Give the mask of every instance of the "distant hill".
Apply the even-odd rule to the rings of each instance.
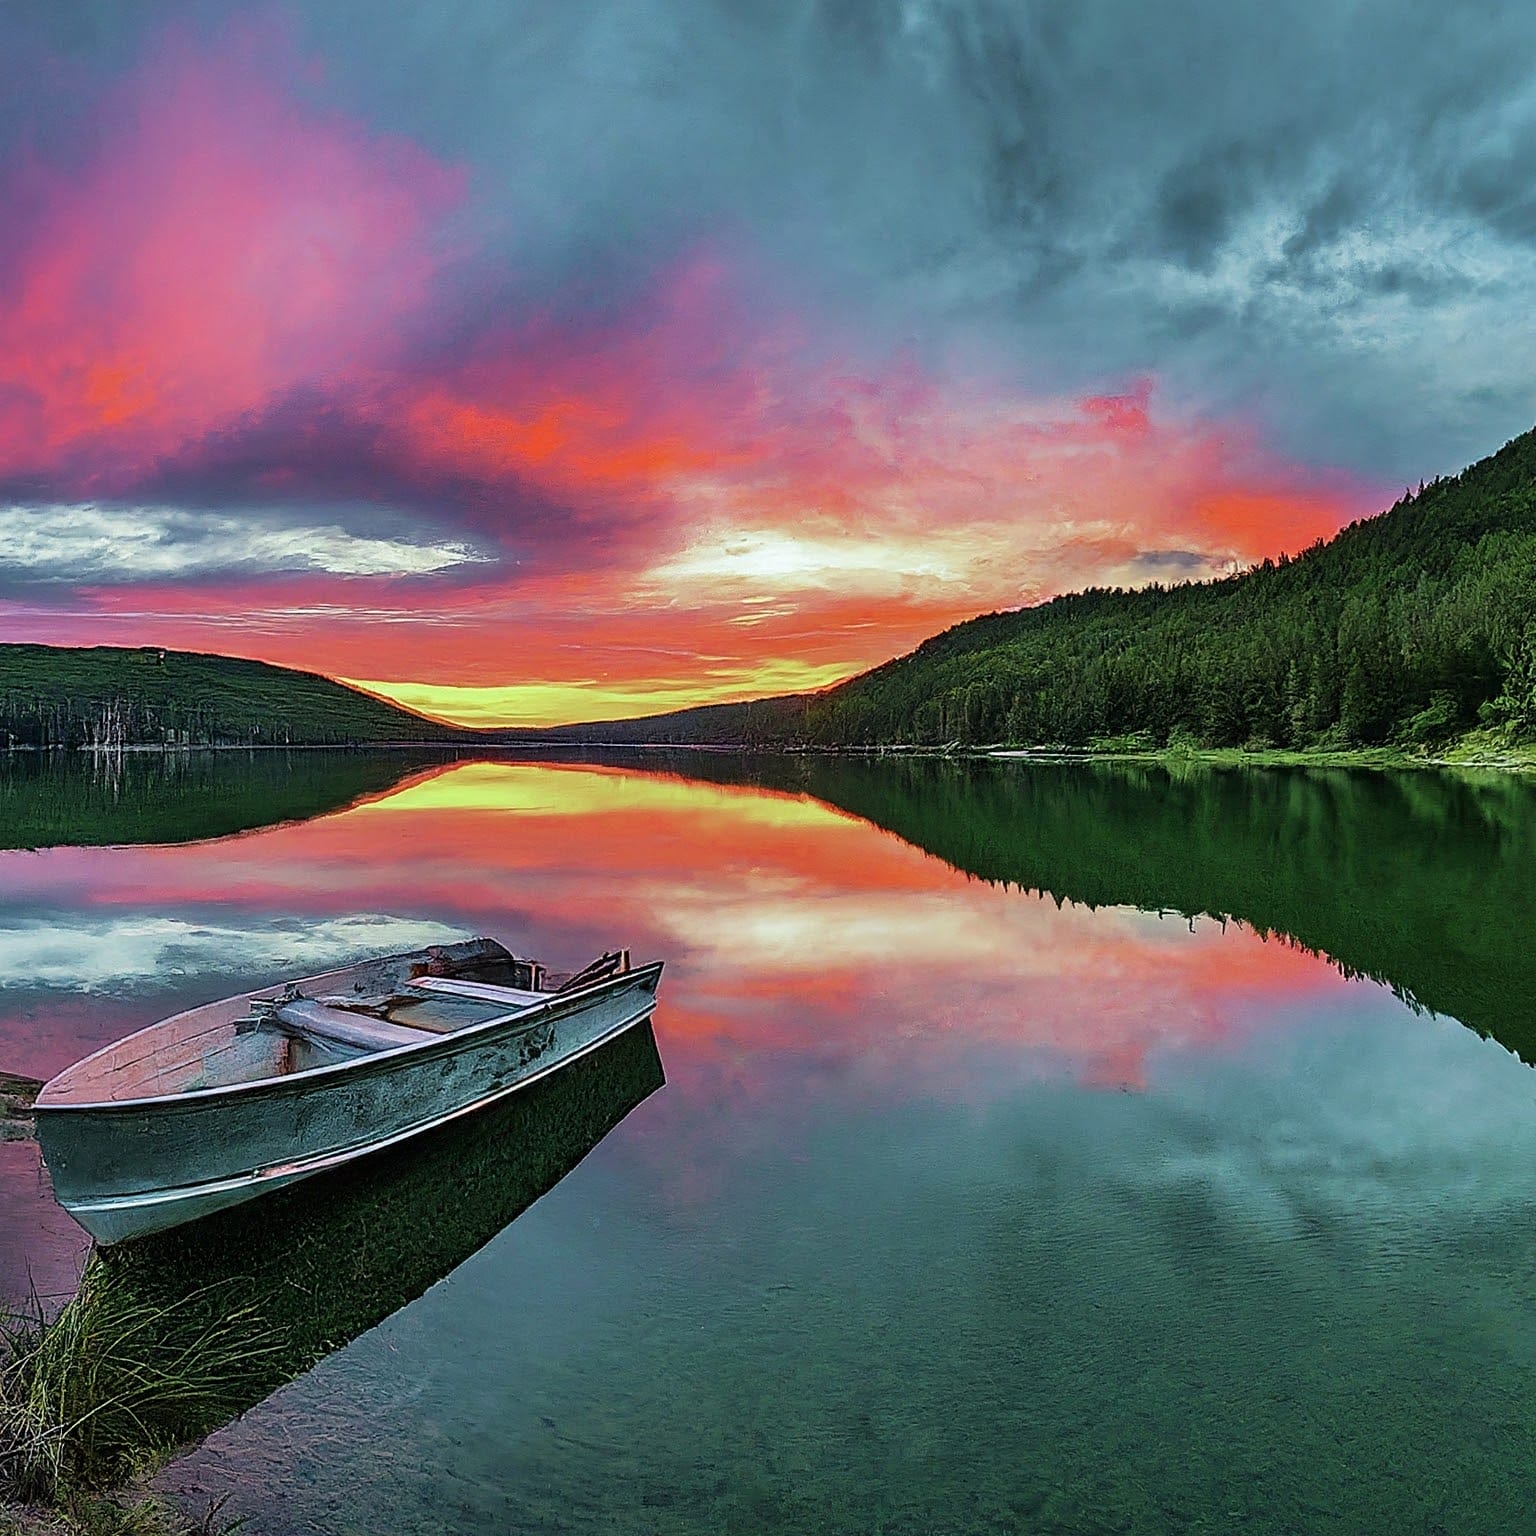
[[[1164,588],[1092,589],[1029,608],[979,617],[933,637],[911,653],[821,693],[532,734],[579,741],[856,745],[891,743],[1052,745],[1348,747],[1389,743],[1429,746],[1484,725],[1518,738],[1536,735],[1536,438],[1533,431],[1457,476],[1419,488],[1380,516],[1359,521],[1296,557],[1270,561],[1229,579]]]
[[[369,742],[447,741],[474,734],[450,728],[321,676],[251,661],[191,652],[100,647],[73,648],[10,643],[0,646],[0,746],[263,745],[340,745]]]
[[[505,743],[546,742],[627,745],[713,743],[773,746],[802,737],[807,711],[817,696],[798,693],[742,703],[699,706],[663,714],[626,719],[549,727],[509,728],[493,733]]]

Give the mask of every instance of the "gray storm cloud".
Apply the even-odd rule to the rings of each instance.
[[[1170,409],[1251,415],[1279,452],[1390,482],[1456,469],[1532,423],[1536,302],[1536,8],[1516,3],[1449,6],[1424,0],[1279,0],[1259,7],[1222,0],[1106,0],[1079,5],[996,0],[570,0],[540,6],[473,0],[381,8],[374,0],[301,0],[263,10],[223,3],[80,8],[35,0],[8,9],[0,68],[0,141],[18,161],[47,144],[50,94],[83,98],[133,67],[169,25],[207,37],[261,20],[292,33],[298,56],[316,64],[295,90],[468,169],[471,190],[456,218],[463,268],[448,275],[433,344],[449,350],[515,304],[598,312],[634,297],[677,252],[711,244],[750,256],[757,298],[811,318],[832,314],[876,354],[903,348],[933,366],[981,367],[1043,392],[1097,392],[1150,376]]]
[[[984,356],[1043,388],[1096,388],[1129,375],[1155,375],[1166,398],[1196,408],[1253,410],[1286,452],[1388,478],[1453,469],[1528,426],[1536,409],[1529,362],[1535,337],[1536,10],[1519,4],[1451,7],[1412,0],[1285,0],[1260,7],[1196,0],[1060,5],[971,0],[840,0],[795,5],[719,0],[576,0],[560,6],[512,7],[475,0],[382,11],[364,0],[331,0],[299,14],[303,38],[336,66],[326,79],[351,105],[474,167],[481,220],[525,281],[544,275],[599,301],[647,261],[679,243],[716,237],[764,252],[778,296],[833,304],[877,344]]]

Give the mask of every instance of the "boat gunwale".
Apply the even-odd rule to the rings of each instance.
[[[512,1095],[602,1047],[628,1031],[653,1019],[656,1005],[654,999],[572,1053],[516,1079],[485,1096],[395,1132],[381,1139],[332,1150],[298,1163],[274,1164],[222,1179],[68,1203],[71,1214],[81,1211],[91,1214],[153,1209],[244,1187],[259,1191],[269,1183],[279,1188],[345,1166],[373,1153],[390,1149],[418,1135],[427,1134]]]
[[[98,1049],[49,1080],[34,1103],[33,1113],[40,1117],[88,1112],[113,1114],[205,1102],[249,1093],[276,1093],[295,1083],[307,1087],[321,1079],[398,1060],[407,1055],[455,1054],[456,1046],[515,1020],[530,1027],[552,1013],[560,1017],[572,1010],[567,1006],[605,992],[616,992],[639,979],[653,977],[658,981],[666,962],[657,960],[565,993],[551,993],[546,1001],[487,1019],[448,1033],[428,1035],[423,1039],[294,1072],[257,1078],[244,1082],[122,1099],[45,1102],[43,1097],[55,1080],[87,1065],[127,1042],[145,1036],[199,1011],[273,990],[268,987],[214,1001],[152,1023]],[[333,977],[356,968],[348,965],[291,983],[299,986]]]

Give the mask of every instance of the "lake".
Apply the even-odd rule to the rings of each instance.
[[[166,1471],[158,1484],[276,1536],[289,1532],[1526,1532],[1536,1408],[1536,834],[1536,787],[1509,776],[648,754],[514,762],[294,753],[134,759],[94,769],[12,759],[0,772],[0,1068],[44,1077],[90,1048],[186,1005],[363,956],[483,932],[567,970],[616,943],[669,963],[651,1034],[527,1105],[307,1200],[230,1215],[211,1248],[255,1303],[292,1326],[297,1378]],[[0,1143],[0,1290],[68,1291],[83,1244],[50,1197],[31,1142]],[[335,1253],[343,1279],[320,1295],[322,1258]]]

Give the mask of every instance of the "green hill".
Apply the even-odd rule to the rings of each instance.
[[[498,738],[510,744],[536,741],[628,745],[715,743],[734,745],[776,746],[803,738],[807,710],[818,696],[798,693],[735,704],[705,705],[658,715],[552,727],[508,728],[495,733]]]
[[[457,731],[318,675],[235,658],[159,649],[73,648],[11,643],[0,647],[0,747],[55,747],[161,745],[336,745],[450,740],[473,733]]]
[[[881,743],[1165,746],[1318,748],[1380,745],[1433,746],[1482,725],[1519,740],[1536,732],[1536,437],[1533,431],[1458,476],[1423,487],[1380,516],[1358,522],[1297,557],[1270,561],[1229,579],[1170,587],[1088,590],[1030,608],[979,617],[930,639],[911,653],[820,694],[541,733],[587,740],[875,745]]]

